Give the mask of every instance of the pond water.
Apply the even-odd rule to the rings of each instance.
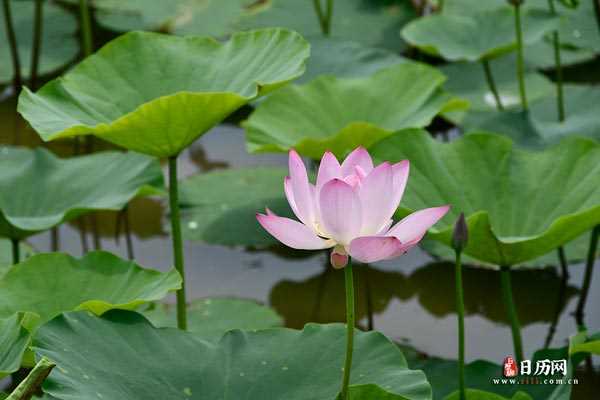
[[[343,273],[327,267],[328,259],[326,254],[303,255],[291,250],[257,251],[206,245],[195,242],[185,242],[188,299],[212,296],[224,296],[254,299],[271,306],[283,317],[288,327],[300,328],[307,322],[344,321],[344,296]],[[426,354],[446,358],[456,358],[456,318],[454,300],[454,265],[438,262],[419,249],[415,249],[405,256],[394,261],[356,268],[358,279],[358,321],[363,328],[375,328],[394,340],[409,345]],[[578,298],[578,291],[583,278],[583,265],[577,263],[569,268],[570,278],[566,283],[554,267],[540,271],[516,271],[513,275],[514,294],[523,330],[524,346],[528,355],[543,347],[551,334],[550,346],[565,346],[567,337],[577,331],[573,314]],[[512,352],[511,334],[501,301],[499,274],[494,271],[469,267],[464,273],[466,310],[467,361],[482,357],[499,363]],[[286,165],[287,155],[247,155],[245,147],[243,131],[234,125],[222,125],[198,140],[180,156],[180,178],[214,169],[260,165]],[[167,231],[168,221],[165,215],[165,201],[157,199],[137,199],[132,202],[129,215],[136,261],[143,266],[166,270],[171,267],[171,243]],[[0,144],[40,145],[39,139],[14,113],[14,98],[0,103]],[[127,254],[124,236],[115,241],[116,213],[97,213],[98,228],[101,235],[101,248],[126,258]],[[65,224],[59,228],[60,250],[75,255],[82,254],[81,234],[76,224]],[[595,308],[600,302],[600,274],[596,273],[589,294],[586,321],[591,332],[600,331],[600,315]],[[51,251],[51,233],[41,233],[28,241],[38,251]],[[582,380],[584,387],[576,388],[577,398],[588,399],[586,392],[599,385],[597,376]],[[52,149],[63,156],[72,152],[70,143],[51,144]],[[93,248],[92,240],[88,237],[88,247]]]

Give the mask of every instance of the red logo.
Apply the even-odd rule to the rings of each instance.
[[[518,368],[516,362],[513,357],[509,356],[504,359],[503,364],[503,373],[504,377],[515,377],[518,373]]]

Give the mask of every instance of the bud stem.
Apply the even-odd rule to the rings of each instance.
[[[346,315],[347,335],[346,352],[343,373],[343,379],[341,393],[341,400],[349,400],[348,388],[349,386],[353,354],[353,344],[355,319],[354,282],[352,264],[350,263],[344,268],[345,276],[346,300]]]
[[[523,48],[522,30],[521,19],[521,4],[516,2],[514,6],[515,12],[515,28],[516,32],[517,52],[517,71],[519,86],[521,100],[523,111],[528,111],[528,104],[526,94],[526,89],[524,79],[524,71]]]
[[[484,59],[481,61],[483,66],[487,83],[489,88],[493,95],[495,100],[497,109],[502,111],[504,108],[502,104],[501,99],[494,80],[491,69],[489,60]]]
[[[455,251],[456,258],[455,265],[456,302],[458,326],[458,342],[459,380],[459,390],[460,400],[466,400],[465,375],[464,371],[465,349],[464,313],[464,299],[462,274],[461,253],[460,251]]]
[[[556,29],[552,34],[552,38],[553,42],[555,63],[556,77],[557,100],[557,104],[558,118],[559,122],[563,122],[565,119],[565,110],[563,90],[563,73],[561,60],[559,31]],[[552,14],[555,16],[557,15],[556,10],[554,4],[554,0],[548,0],[549,8]]]

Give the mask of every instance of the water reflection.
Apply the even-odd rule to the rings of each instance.
[[[456,313],[455,296],[454,266],[446,263],[431,263],[417,269],[409,275],[401,272],[384,271],[364,265],[359,266],[355,269],[358,300],[357,305],[357,318],[365,329],[373,315],[385,313],[394,298],[404,303],[414,298],[431,315],[440,318]],[[344,295],[343,273],[324,266],[322,272],[303,281],[281,281],[272,288],[269,298],[272,305],[284,318],[287,326],[299,328],[309,321],[323,322],[344,321],[345,316],[343,299]],[[549,323],[555,320],[555,314],[562,315],[566,302],[577,294],[577,289],[569,284],[564,292],[564,298],[559,304],[559,296],[548,296],[560,292],[562,281],[553,268],[540,271],[514,271],[513,276],[513,289],[518,312],[523,326],[543,322]],[[464,276],[465,306],[466,315],[479,315],[490,321],[509,325],[501,299],[499,275],[496,271],[477,268],[465,268]]]

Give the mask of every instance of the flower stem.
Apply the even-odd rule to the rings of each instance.
[[[494,97],[496,104],[498,110],[503,110],[504,108],[501,102],[501,99],[498,92],[493,76],[490,65],[489,60],[483,58],[482,63],[484,70],[487,83]]]
[[[517,47],[517,71],[519,86],[521,101],[523,110],[526,111],[528,110],[528,104],[526,95],[526,91],[524,79],[524,70],[523,47],[522,31],[521,18],[521,7],[520,3],[515,3],[514,7],[515,9],[515,24]]]
[[[89,9],[87,0],[79,0],[80,12],[80,28],[82,36],[82,48],[84,57],[91,55],[93,51],[93,43],[91,25],[91,21]]]
[[[12,253],[13,265],[18,264],[20,261],[20,243],[19,239],[13,238],[11,238],[12,249]]]
[[[13,74],[14,72],[13,80],[14,84],[15,92],[18,93],[22,83],[21,76],[21,72],[20,61],[17,46],[16,37],[14,29],[10,5],[10,0],[3,0],[3,7],[6,31],[7,37],[9,44],[13,65]]]
[[[555,63],[556,75],[557,103],[558,116],[559,122],[563,122],[565,119],[565,110],[563,88],[563,72],[561,59],[560,46],[560,39],[558,30],[555,30],[552,35],[553,42]],[[554,4],[554,0],[548,0],[550,10],[553,15],[557,15],[556,10]]]
[[[600,225],[596,225],[592,231],[588,252],[584,277],[581,292],[575,314],[576,322],[580,329],[584,327],[584,309],[591,283],[593,270],[600,233]]]
[[[460,251],[455,251],[456,258],[455,261],[455,268],[456,302],[458,325],[458,342],[459,380],[459,392],[460,400],[466,400],[464,367],[465,353],[465,343],[464,320],[464,299],[462,274],[461,253]]]
[[[30,73],[30,87],[34,90],[36,86],[41,48],[42,35],[43,25],[43,0],[35,0],[34,17],[34,25],[33,40],[31,60]]]
[[[187,329],[187,314],[186,305],[185,282],[184,259],[182,242],[180,218],[178,195],[177,166],[177,156],[171,156],[169,159],[169,196],[171,219],[173,253],[175,268],[180,273],[182,280],[182,285],[181,289],[177,291],[176,295],[177,305],[177,322],[178,328],[183,330]]]
[[[331,28],[333,12],[333,8],[334,0],[327,0],[327,4],[325,22],[326,30],[324,35],[329,36],[331,32]]]
[[[353,351],[354,331],[355,321],[354,282],[352,264],[348,262],[348,265],[344,268],[345,276],[346,300],[346,315],[347,335],[346,352],[343,373],[343,379],[341,393],[341,400],[349,400],[348,394],[348,390],[352,364]]]
[[[30,372],[27,376],[14,390],[6,399],[9,400],[29,400],[39,391],[43,383],[52,370],[56,365],[45,357],[40,359],[40,360]]]
[[[333,6],[334,0],[327,0],[327,4],[326,9],[324,13],[321,7],[321,0],[313,0],[313,6],[317,15],[320,27],[322,32],[324,36],[329,36],[331,28],[331,21],[333,13]]]
[[[520,326],[516,309],[513,298],[511,279],[511,272],[509,266],[501,266],[501,286],[503,299],[511,327],[515,354],[518,363],[524,359]]]

